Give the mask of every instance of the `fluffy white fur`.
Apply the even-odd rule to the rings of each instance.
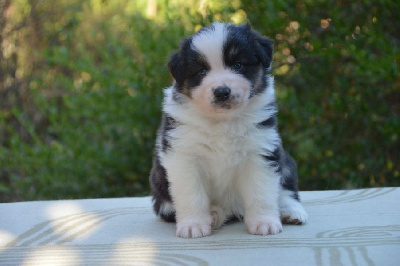
[[[183,124],[171,131],[169,135],[173,150],[161,155],[161,162],[169,174],[170,191],[174,198],[175,209],[177,210],[177,235],[181,237],[199,237],[211,234],[211,225],[218,227],[224,222],[227,215],[232,214],[245,214],[244,219],[250,233],[263,235],[279,233],[282,229],[279,211],[279,198],[284,210],[284,215],[294,219],[301,219],[304,223],[306,214],[301,204],[288,195],[280,194],[279,175],[270,167],[265,166],[266,162],[258,154],[269,155],[280,142],[279,133],[272,128],[267,131],[254,128],[254,125],[273,115],[274,110],[264,108],[267,103],[274,101],[273,81],[270,77],[270,86],[262,95],[252,98],[246,106],[229,119],[222,119],[214,120],[199,112],[196,107],[189,101],[185,104],[177,104],[172,98],[172,88],[166,89],[165,94],[164,112],[176,118]]]

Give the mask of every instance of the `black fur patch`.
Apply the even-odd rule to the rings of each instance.
[[[169,182],[167,178],[167,173],[164,167],[161,165],[159,157],[159,152],[167,152],[171,147],[168,137],[168,132],[173,129],[176,128],[177,124],[176,120],[167,114],[163,113],[161,124],[158,133],[158,137],[162,139],[160,139],[160,147],[156,147],[154,156],[153,161],[153,166],[151,170],[150,176],[150,180],[151,188],[153,199],[153,207],[157,215],[160,215],[161,218],[167,222],[175,222],[175,212],[166,214],[161,212],[163,202],[164,203],[171,203],[172,199],[169,190]]]
[[[273,115],[272,116],[257,124],[258,128],[277,128],[277,119],[276,115],[277,111],[277,107],[275,103],[276,102],[274,102],[267,104],[263,109],[266,111],[272,112]]]
[[[244,217],[243,219],[243,216],[239,216],[239,217],[235,215],[230,215],[232,216],[228,216],[224,223],[225,224],[231,224],[237,222],[243,221]]]
[[[292,197],[297,200],[300,201],[298,193],[298,179],[296,163],[284,149],[280,146],[273,152],[267,156],[263,156],[270,166],[276,167],[276,172],[282,173],[281,180],[281,185],[284,190],[288,190],[292,192]]]
[[[277,147],[273,152],[268,155],[265,155],[263,156],[267,162],[268,162],[270,166],[275,167],[276,167],[276,172],[281,172],[282,170],[281,153],[281,148],[279,147]]]
[[[240,74],[247,78],[253,85],[252,91],[250,95],[251,97],[263,91],[267,88],[267,80],[265,77],[267,73],[267,70],[271,64],[272,60],[273,46],[271,40],[261,37],[259,34],[252,30],[249,24],[236,26],[232,24],[227,27],[229,32],[223,50],[224,64],[235,72]],[[239,70],[236,66],[239,62],[242,66]]]
[[[177,222],[176,221],[176,214],[174,211],[173,213],[163,214],[165,213],[160,213],[160,217],[165,221],[171,223]]]
[[[291,156],[286,152],[284,152],[282,177],[281,184],[283,188],[283,189],[288,190],[294,192],[292,196],[295,199],[299,201],[298,188],[298,182],[297,167],[295,162]]]
[[[168,64],[170,71],[176,82],[175,87],[178,92],[184,94],[189,97],[191,97],[191,89],[195,87],[200,85],[202,80],[210,69],[210,67],[204,56],[197,51],[193,49],[191,45],[193,37],[184,39],[181,43],[181,48],[172,55]]]
[[[161,139],[162,151],[165,152],[171,147],[168,138],[168,132],[176,127],[176,120],[171,117],[165,114],[163,114],[163,116],[161,126],[159,132]]]
[[[169,193],[169,182],[167,179],[167,174],[165,168],[160,164],[159,157],[155,153],[153,161],[153,166],[151,170],[150,177],[150,182],[153,199],[153,207],[156,213],[156,214],[160,214],[161,206],[163,202],[172,202],[172,199]]]
[[[250,94],[250,98],[265,91],[268,86],[268,81],[265,77],[265,73],[258,82],[254,84],[253,88],[252,89]]]
[[[249,61],[248,63],[255,63],[254,56],[257,61],[262,63],[265,68],[269,68],[272,62],[273,54],[273,41],[267,38],[260,36],[256,31],[252,30],[249,24],[238,25],[230,24],[229,23],[228,28],[229,33],[228,34],[227,47],[229,47],[229,43],[232,42],[232,44],[237,46],[237,48],[241,48],[244,56],[249,54],[252,56],[247,58],[243,58],[244,62]]]
[[[263,121],[258,124],[259,127],[268,128],[272,128],[277,126],[277,119],[275,115],[274,115],[269,118]]]

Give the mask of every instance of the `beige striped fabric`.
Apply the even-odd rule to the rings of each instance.
[[[300,192],[301,197],[310,216],[309,222],[304,226],[285,225],[282,233],[272,236],[254,236],[247,233],[244,224],[240,222],[224,226],[214,231],[211,236],[198,239],[180,239],[175,236],[175,225],[165,223],[155,216],[152,210],[150,197],[138,198],[99,199],[10,203],[0,204],[0,265],[400,265],[400,188],[372,188],[357,190]]]

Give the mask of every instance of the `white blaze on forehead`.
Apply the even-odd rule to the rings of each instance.
[[[209,29],[205,30],[194,37],[192,43],[192,48],[198,51],[204,56],[205,56],[212,69],[224,69],[223,58],[223,47],[226,37],[227,32],[226,31],[226,26],[222,23],[214,23]]]

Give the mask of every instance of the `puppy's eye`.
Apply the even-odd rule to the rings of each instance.
[[[203,68],[204,69],[201,69],[198,73],[199,76],[206,76],[207,72],[207,69]]]
[[[238,62],[236,62],[233,66],[234,69],[237,70],[238,70],[242,69],[243,65],[242,63]]]

